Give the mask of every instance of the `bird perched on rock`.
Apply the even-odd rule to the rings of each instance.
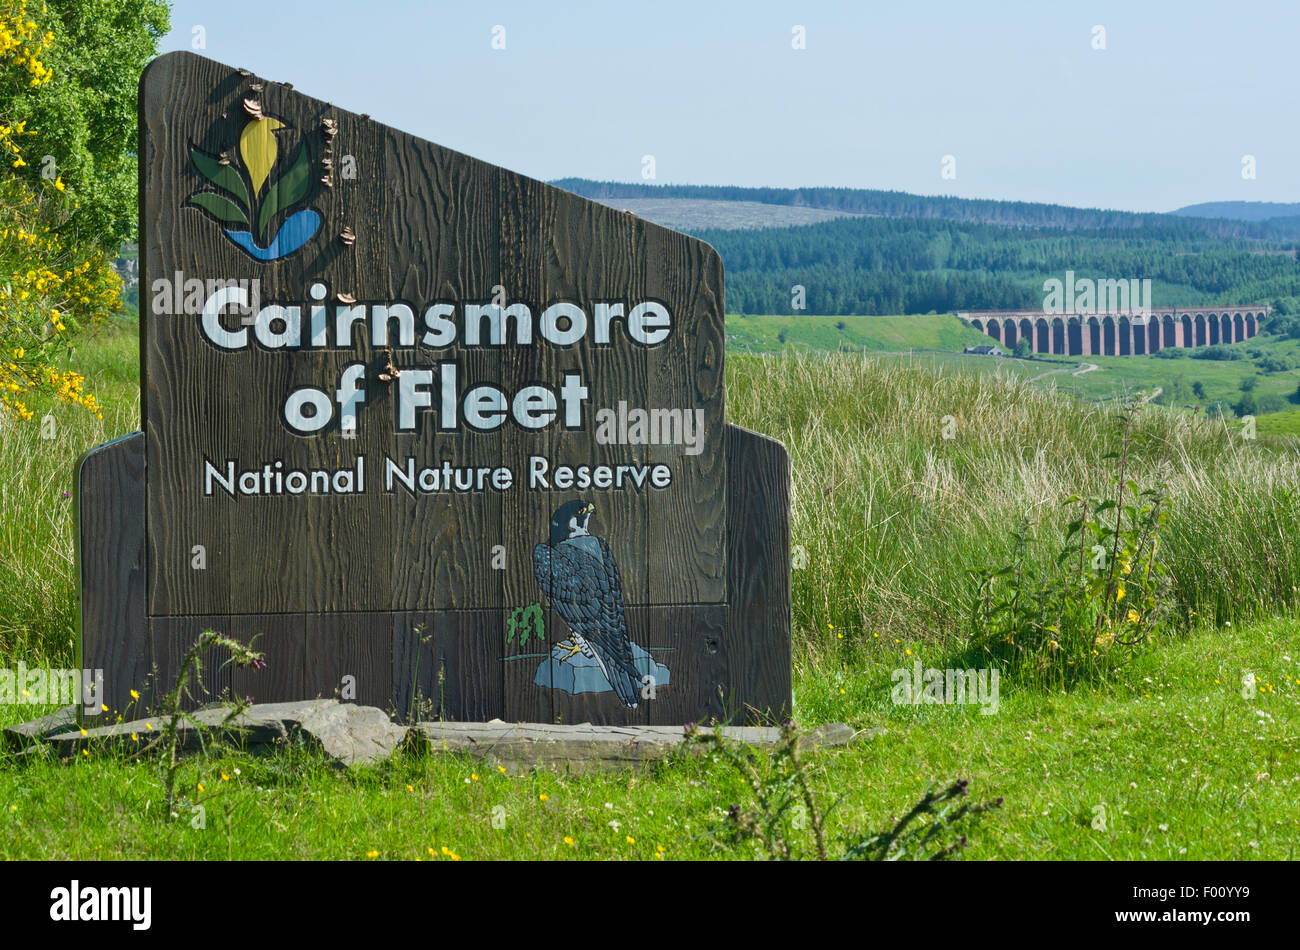
[[[537,545],[534,551],[534,569],[538,585],[570,628],[570,638],[559,645],[568,649],[565,660],[580,652],[597,662],[603,675],[622,703],[631,709],[638,706],[640,675],[635,665],[625,619],[621,579],[610,548],[604,539],[591,534],[588,525],[595,505],[582,501],[572,501],[561,506],[552,517],[548,542]]]

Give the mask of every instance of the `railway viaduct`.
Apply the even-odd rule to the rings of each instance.
[[[1021,339],[1028,340],[1032,353],[1068,355],[1141,355],[1172,347],[1187,348],[1242,341],[1258,335],[1271,310],[1265,306],[1246,307],[1152,308],[1147,314],[1109,313],[1071,313],[1053,314],[1040,311],[997,311],[961,312],[957,314],[1006,348],[1014,348]]]

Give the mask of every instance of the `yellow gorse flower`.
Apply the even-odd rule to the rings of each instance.
[[[0,362],[0,411],[25,422],[33,419],[32,401],[48,395],[60,404],[75,405],[102,418],[101,406],[84,389],[82,376],[55,368],[66,352],[65,336],[70,332],[120,311],[122,282],[113,265],[113,257],[66,240],[58,231],[69,203],[64,196],[74,189],[61,176],[30,178],[19,170],[29,167],[20,143],[38,132],[23,121],[9,122],[0,114],[0,206],[0,353],[13,355],[11,360]],[[42,86],[53,74],[41,59],[55,43],[55,35],[36,21],[51,14],[41,5],[39,14],[24,0],[0,1],[0,78],[9,88]]]

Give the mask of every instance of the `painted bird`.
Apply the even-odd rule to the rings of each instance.
[[[571,637],[560,645],[569,649],[564,660],[578,653],[596,660],[604,676],[622,703],[631,709],[638,706],[640,675],[635,666],[626,624],[620,575],[609,547],[605,540],[590,533],[588,526],[595,505],[582,501],[571,501],[558,508],[551,519],[549,542],[535,546],[534,569],[539,587],[569,626]]]

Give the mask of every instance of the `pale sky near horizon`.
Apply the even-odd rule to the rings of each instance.
[[[163,50],[186,49],[241,67],[414,134],[534,177],[642,181],[642,157],[654,155],[656,183],[854,187],[1161,212],[1204,200],[1300,201],[1300,143],[1293,50],[1300,38],[1300,3],[1144,0],[1077,2],[770,2],[492,2],[176,0]],[[1253,156],[1254,179],[1243,178],[1243,157]],[[795,27],[802,27],[806,48],[794,49]],[[957,177],[942,176],[946,155]]]

